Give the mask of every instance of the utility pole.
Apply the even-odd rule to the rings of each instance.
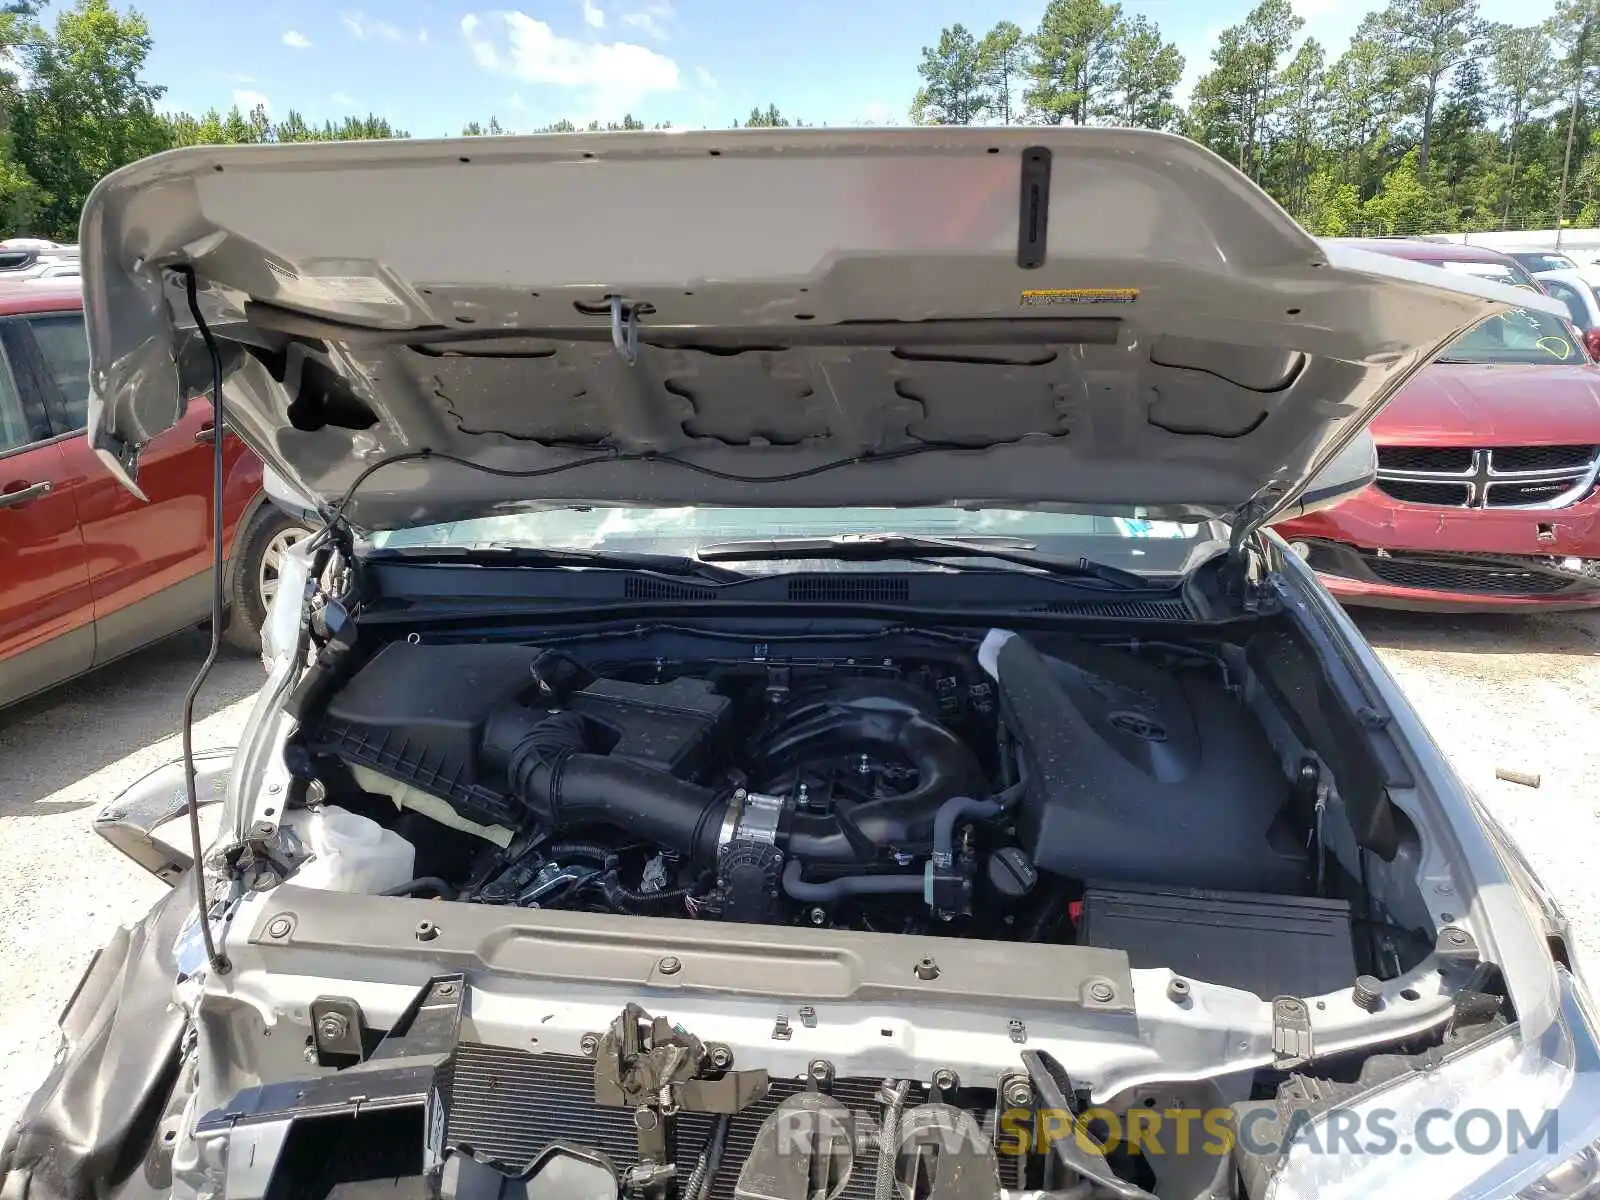
[[[1585,4],[1582,24],[1573,48],[1574,82],[1558,201],[1556,228],[1556,251],[1561,248],[1577,114],[1587,67],[1588,44],[1592,33],[1594,16],[1592,6]]]

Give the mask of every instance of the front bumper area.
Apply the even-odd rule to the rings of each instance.
[[[1347,604],[1447,612],[1531,610],[1554,611],[1600,607],[1600,489],[1563,509],[1457,508],[1405,503],[1372,486],[1333,508],[1275,526],[1278,534],[1298,546],[1330,592]],[[1574,558],[1585,564],[1575,571],[1561,565]]]
[[[1569,570],[1548,557],[1476,554],[1465,552],[1368,551],[1348,544],[1316,539],[1296,539],[1295,546],[1305,548],[1307,562],[1334,596],[1347,604],[1438,612],[1559,611],[1600,607],[1600,560],[1588,559],[1583,570]]]

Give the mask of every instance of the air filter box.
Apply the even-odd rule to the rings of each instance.
[[[334,695],[320,714],[306,723],[303,741],[309,750],[372,769],[448,802],[462,816],[481,825],[517,829],[526,821],[523,805],[508,795],[503,770],[486,762],[482,753],[485,726],[497,712],[519,705],[540,712],[553,705],[532,672],[543,651],[536,647],[501,644],[416,644],[398,641],[383,648]],[[659,684],[645,684],[588,676],[585,685],[565,695],[558,706],[584,715],[593,750],[687,778],[706,765],[713,731],[731,703],[702,679],[682,678]]]
[[[1179,976],[1247,990],[1267,1000],[1280,996],[1313,996],[1348,988],[1356,975],[1349,903],[1343,900],[1138,886],[1090,887],[1085,890],[1078,943],[1126,951],[1133,968],[1169,968]]]
[[[515,829],[524,822],[522,806],[504,794],[504,778],[479,763],[483,728],[492,713],[537,691],[530,669],[540,653],[539,648],[500,644],[431,645],[396,642],[385,647],[334,694],[319,717],[309,723],[304,739],[309,749],[365,766],[446,800],[461,814],[481,824]]]

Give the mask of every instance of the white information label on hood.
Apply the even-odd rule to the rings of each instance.
[[[290,266],[269,259],[266,264],[277,279],[280,297],[318,306],[333,305],[404,306],[405,302],[380,276],[369,273],[358,274],[349,272],[347,263],[336,264],[347,269],[322,272],[304,269],[297,271]]]
[[[403,306],[404,302],[380,279],[368,276],[336,275],[301,281],[319,288],[326,298],[335,302]]]

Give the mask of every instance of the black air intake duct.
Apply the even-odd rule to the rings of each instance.
[[[537,713],[520,706],[508,706],[491,718],[484,735],[484,758],[493,765],[504,764],[508,789],[544,823],[557,831],[598,824],[626,831],[644,840],[669,847],[700,863],[715,862],[721,827],[728,801],[724,795],[631,760],[587,752],[586,718],[575,712]]]

